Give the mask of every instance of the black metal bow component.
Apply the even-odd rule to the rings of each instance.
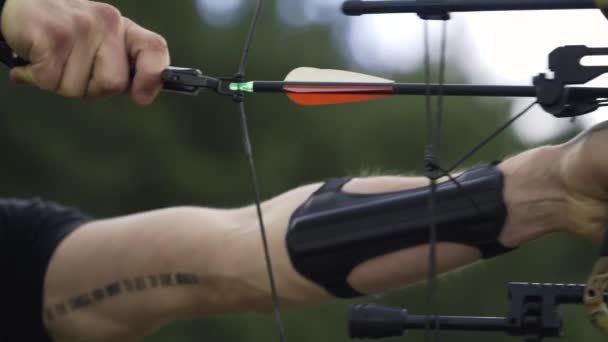
[[[608,72],[608,66],[585,66],[581,64],[582,59],[589,56],[608,55],[608,48],[591,48],[580,45],[575,46],[566,46],[555,49],[549,56],[549,68],[554,75],[551,79],[544,73],[534,78],[533,82],[537,90],[537,96],[538,102],[544,110],[559,118],[568,117],[574,117],[593,112],[605,103],[606,96],[597,97],[589,95],[572,96],[570,85],[583,85]]]
[[[343,6],[343,12],[348,15],[380,14],[393,13],[415,13],[421,15],[441,15],[446,13],[465,12],[511,11],[532,10],[555,10],[578,9],[602,9],[608,7],[606,4],[601,5],[600,1],[592,0],[389,0],[375,1],[347,0]]]
[[[410,330],[423,330],[429,321],[433,323],[438,322],[442,330],[453,331],[501,332],[516,337],[523,337],[526,342],[541,342],[546,338],[561,337],[563,333],[563,322],[559,310],[560,305],[579,304],[583,301],[583,297],[589,292],[584,285],[566,284],[552,284],[510,283],[508,289],[508,295],[511,302],[511,307],[507,315],[502,317],[444,316],[411,315],[407,310],[376,305],[356,305],[351,309],[350,328],[350,337],[358,339],[378,339],[403,336]],[[595,297],[601,297],[601,301],[608,297],[606,291],[599,291]]]

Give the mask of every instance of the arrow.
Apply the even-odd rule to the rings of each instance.
[[[306,67],[300,67],[289,73],[284,82],[266,82],[262,81],[230,84],[230,89],[234,91],[255,92],[273,92],[278,91],[285,92],[292,101],[301,105],[325,105],[366,101],[388,97],[394,94],[394,81],[368,75],[347,71],[328,69],[321,69]]]
[[[517,97],[537,97],[537,89],[533,86],[502,86],[480,85],[448,84],[442,85],[434,84],[396,83],[395,81],[373,76],[348,71],[302,67],[291,71],[284,81],[265,81],[233,82],[228,85],[231,92],[258,93],[285,93],[294,102],[301,105],[312,106],[349,103],[373,100],[389,97],[395,95],[437,95],[441,92],[445,96]],[[608,98],[608,88],[574,87],[569,87],[569,97],[574,98]]]

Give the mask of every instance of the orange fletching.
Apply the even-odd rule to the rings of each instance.
[[[392,86],[381,85],[383,86],[335,87],[337,86],[323,87],[305,87],[291,86],[285,87],[288,97],[294,102],[301,105],[312,106],[338,104],[351,103],[367,101],[390,97],[393,90]]]
[[[388,97],[391,95],[380,94],[382,95],[365,95],[343,94],[310,94],[288,93],[287,96],[294,102],[301,105],[312,106],[336,104],[353,103],[374,100]]]

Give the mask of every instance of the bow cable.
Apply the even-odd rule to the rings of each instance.
[[[242,132],[242,138],[248,164],[255,201],[256,212],[261,235],[265,262],[267,270],[271,292],[274,313],[278,335],[279,342],[285,342],[285,331],[280,308],[280,303],[269,248],[266,228],[261,205],[261,199],[251,140],[245,105],[245,97],[243,93],[235,93],[233,96],[234,101],[238,103]],[[263,6],[263,0],[257,0],[256,6],[242,52],[238,71],[234,77],[235,81],[242,81],[245,77],[251,48]]]
[[[437,260],[436,196],[437,186],[437,181],[439,177],[439,153],[441,141],[441,134],[443,110],[443,85],[445,81],[445,60],[447,40],[447,20],[442,20],[441,50],[440,54],[439,78],[436,110],[433,114],[431,87],[431,68],[429,22],[425,18],[424,23],[424,51],[425,73],[426,92],[425,96],[427,128],[427,145],[425,153],[425,163],[426,175],[430,182],[431,191],[429,201],[430,228],[429,237],[429,264],[427,300],[428,314],[425,329],[425,342],[437,341],[440,328],[439,321],[435,319],[437,315],[437,277],[438,273]]]
[[[447,177],[450,182],[454,183],[478,211],[478,204],[464,192],[460,183],[450,174],[485,146],[496,138],[501,133],[526,114],[537,104],[538,100],[534,101],[523,110],[514,116],[478,144],[457,161],[453,166],[447,169],[442,168],[440,161],[441,135],[443,123],[445,73],[446,75],[447,25],[450,15],[446,13],[442,15],[426,17],[421,16],[424,22],[424,56],[426,89],[425,98],[427,129],[427,146],[425,152],[425,161],[426,177],[430,180],[429,213],[430,217],[429,232],[429,270],[427,283],[427,318],[425,324],[425,342],[438,342],[441,328],[437,311],[437,294],[438,288],[437,279],[438,275],[437,240],[436,214],[437,208],[437,190],[439,177]],[[429,20],[441,20],[441,26],[439,76],[436,94],[436,110],[433,109],[432,97],[430,43]]]

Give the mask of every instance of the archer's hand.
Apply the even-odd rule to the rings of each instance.
[[[115,8],[107,4],[85,0],[7,0],[1,18],[2,32],[7,42],[19,56],[31,61],[31,65],[12,69],[10,76],[13,80],[30,84],[67,97],[86,98],[101,98],[130,92],[135,102],[142,105],[150,104],[158,94],[161,88],[160,74],[169,64],[170,59],[166,41],[159,35],[143,28],[126,18]],[[136,71],[133,81],[130,80],[130,60]]]
[[[568,204],[568,230],[599,242],[608,226],[608,155],[605,150],[608,145],[608,121],[596,126],[566,144],[559,146],[563,151],[560,163],[561,167],[560,173]]]

